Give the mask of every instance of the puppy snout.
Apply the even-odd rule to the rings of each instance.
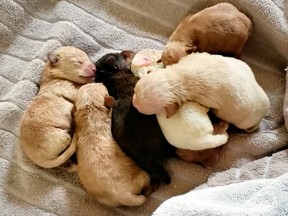
[[[96,67],[93,63],[92,65],[91,63],[90,68],[95,75],[96,73]]]

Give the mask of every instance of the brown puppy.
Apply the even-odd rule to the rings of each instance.
[[[48,53],[48,61],[45,66],[40,85],[40,91],[24,114],[21,122],[20,131],[20,142],[23,150],[32,161],[38,165],[45,168],[50,168],[58,166],[62,164],[69,159],[72,154],[76,151],[76,145],[70,145],[71,141],[70,133],[72,120],[72,114],[71,114],[76,93],[81,84],[89,83],[94,81],[96,69],[84,52],[74,47],[62,47],[52,53]]]
[[[168,42],[164,48],[161,59],[164,65],[170,65],[178,62],[183,57],[193,52],[207,52],[213,54],[221,54],[235,57],[239,57],[252,29],[252,23],[250,19],[231,4],[227,3],[220,3],[210,7],[206,8],[195,14],[186,16],[180,23],[176,29],[169,38]]]
[[[75,105],[76,111],[75,115],[76,131],[74,136],[78,144],[77,155],[78,164],[77,168],[80,179],[87,192],[93,195],[101,203],[112,206],[119,206],[123,205],[132,206],[137,206],[143,204],[146,199],[144,195],[139,195],[144,188],[149,185],[149,177],[147,173],[142,170],[128,157],[123,152],[112,137],[111,126],[111,108],[114,103],[114,99],[109,95],[105,86],[101,83],[95,83],[93,84],[88,84],[80,88],[76,97]]]

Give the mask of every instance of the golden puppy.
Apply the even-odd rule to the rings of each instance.
[[[193,15],[189,15],[182,20],[176,29],[169,38],[168,42],[164,48],[161,59],[164,65],[170,65],[178,62],[183,57],[193,52],[207,52],[213,54],[220,54],[239,57],[252,29],[252,23],[250,19],[231,4],[227,3],[220,3],[210,7],[206,8]]]
[[[112,206],[119,206],[123,205],[130,206],[137,206],[143,204],[146,199],[144,195],[139,195],[149,184],[150,179],[147,173],[142,170],[128,157],[124,153],[113,138],[111,131],[111,108],[114,103],[114,99],[110,96],[108,96],[108,92],[105,86],[101,83],[93,83],[81,87],[76,97],[75,105],[76,111],[75,116],[76,128],[75,135],[78,143],[77,156],[78,163],[77,168],[80,179],[87,192],[93,195],[101,203]]]
[[[137,83],[134,90],[133,105],[137,108],[139,112],[146,114],[157,114],[166,111],[166,116],[170,117],[174,114],[180,105],[185,102],[194,101],[207,107],[212,109],[213,113],[219,118],[233,124],[240,129],[244,129],[249,132],[256,130],[261,121],[269,110],[270,104],[269,98],[261,87],[257,82],[251,69],[246,63],[238,59],[205,53],[193,53],[183,58],[179,63],[170,66],[165,69],[158,69],[141,78]]]
[[[58,166],[62,164],[69,159],[72,154],[76,151],[76,145],[70,145],[71,139],[69,132],[71,132],[72,115],[71,113],[76,93],[81,84],[89,83],[94,81],[95,73],[96,72],[95,65],[91,63],[87,55],[82,51],[74,47],[62,47],[52,53],[48,53],[48,61],[45,66],[40,85],[39,92],[23,115],[20,127],[20,143],[24,152],[33,162],[42,167],[46,168],[50,168]]]

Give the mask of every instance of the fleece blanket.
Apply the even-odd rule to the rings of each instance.
[[[38,92],[38,84],[46,58],[47,53],[63,45],[75,46],[85,51],[93,62],[106,53],[128,49],[136,51],[147,48],[162,49],[169,36],[183,17],[188,13],[194,13],[206,7],[221,2],[214,0],[147,0],[143,1],[137,0],[48,0],[0,0],[0,164],[0,215],[102,215],[150,215],[159,207],[155,215],[166,215],[167,205],[159,206],[167,199],[197,189],[197,194],[191,193],[192,198],[201,194],[201,199],[195,204],[203,207],[204,197],[212,193],[221,194],[219,202],[211,197],[211,203],[216,209],[220,202],[227,202],[226,208],[233,208],[230,201],[223,198],[224,194],[239,196],[239,200],[245,200],[249,193],[255,194],[257,190],[250,190],[252,184],[258,184],[257,188],[267,188],[276,199],[276,194],[271,192],[280,190],[287,179],[287,175],[277,178],[288,170],[287,144],[288,108],[288,98],[286,88],[286,71],[288,56],[288,0],[242,0],[228,0],[250,17],[254,24],[252,34],[244,50],[242,59],[250,65],[254,72],[257,80],[267,93],[271,101],[271,108],[262,122],[259,131],[251,134],[231,131],[229,141],[221,150],[218,162],[209,169],[196,164],[189,164],[177,159],[170,160],[166,166],[173,180],[170,185],[163,186],[151,195],[145,204],[139,207],[110,208],[99,204],[84,192],[76,173],[69,173],[62,167],[51,169],[43,169],[33,164],[23,153],[18,143],[19,123],[23,113]],[[221,185],[227,185],[238,182],[266,178],[276,179],[269,188],[266,180],[261,183],[247,183],[244,193],[236,192],[243,187],[230,186],[234,189],[215,189]],[[172,210],[180,203],[185,206],[183,200],[167,202]],[[217,187],[214,189],[205,191],[207,187]]]

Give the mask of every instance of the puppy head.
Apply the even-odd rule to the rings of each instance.
[[[198,47],[194,46],[188,46],[183,44],[179,42],[174,42],[174,41],[172,42],[168,42],[167,44],[164,48],[163,52],[161,56],[161,60],[162,62],[165,66],[177,63],[181,60],[180,59],[191,53],[196,51]]]
[[[165,76],[165,69],[157,69],[159,70],[153,71],[140,79],[136,84],[134,89],[134,93],[132,102],[134,107],[140,112],[147,115],[156,114],[166,112],[166,117],[170,117],[177,111],[178,107],[173,99],[175,97],[171,91],[171,85],[167,80]]]
[[[135,55],[135,53],[131,51],[124,51],[120,53],[109,53],[100,58],[95,64],[97,69],[97,73],[96,80],[98,82],[102,82],[109,78],[114,74],[121,71],[125,71],[130,72],[131,64],[132,60]]]
[[[75,109],[77,109],[73,111],[77,111],[84,108],[93,106],[100,109],[105,107],[108,109],[112,108],[115,102],[113,97],[109,96],[107,89],[102,83],[91,83],[89,84],[83,85],[78,91],[76,96],[75,105]]]
[[[96,71],[95,65],[90,61],[86,53],[77,48],[69,46],[64,46],[51,53],[48,53],[48,63],[51,69],[54,78],[64,79],[80,84],[90,83],[94,81],[95,77]]]

